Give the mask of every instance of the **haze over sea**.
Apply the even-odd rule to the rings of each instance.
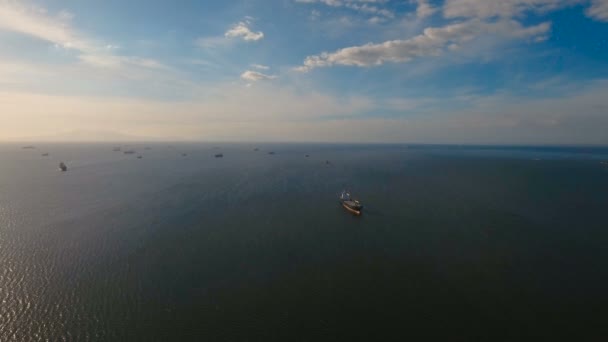
[[[32,150],[17,144],[0,144],[0,341],[189,341],[282,341],[361,340],[374,341],[441,338],[446,341],[539,341],[570,337],[574,340],[604,340],[608,335],[608,209],[608,148],[591,147],[522,147],[402,145],[194,144],[130,143],[134,156],[112,151],[111,144],[39,144]],[[336,195],[347,187],[365,204],[364,214],[356,218],[339,206]],[[58,162],[65,161],[69,169],[63,173],[58,170]]]

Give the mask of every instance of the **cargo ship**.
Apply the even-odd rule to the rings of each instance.
[[[355,199],[353,199],[350,193],[346,190],[344,190],[339,197],[339,200],[342,206],[347,210],[352,213],[356,215],[361,215],[363,207],[359,201]]]

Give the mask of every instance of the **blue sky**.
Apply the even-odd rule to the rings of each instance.
[[[310,0],[218,1],[86,1],[66,0],[32,1],[0,0],[0,140],[65,137],[84,131],[91,140],[115,137],[219,141],[301,141],[547,144],[608,144],[608,0]]]

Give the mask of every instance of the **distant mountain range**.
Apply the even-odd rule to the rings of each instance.
[[[30,137],[26,137],[17,140],[23,141],[42,142],[121,142],[144,141],[152,142],[155,141],[186,141],[182,138],[168,137],[161,137],[139,136],[126,134],[114,131],[88,130],[75,130],[54,135]]]

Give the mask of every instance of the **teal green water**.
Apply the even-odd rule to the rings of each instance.
[[[112,145],[37,145],[35,150],[23,150],[20,145],[0,144],[0,341],[189,341],[245,341],[392,340],[507,341],[564,339],[600,341],[608,335],[608,170],[608,148],[550,148],[402,146],[191,144],[134,144],[135,156],[112,151]],[[364,215],[355,218],[338,205],[337,194],[347,187],[366,205]],[[65,161],[69,170],[63,174],[58,168],[59,161]]]

